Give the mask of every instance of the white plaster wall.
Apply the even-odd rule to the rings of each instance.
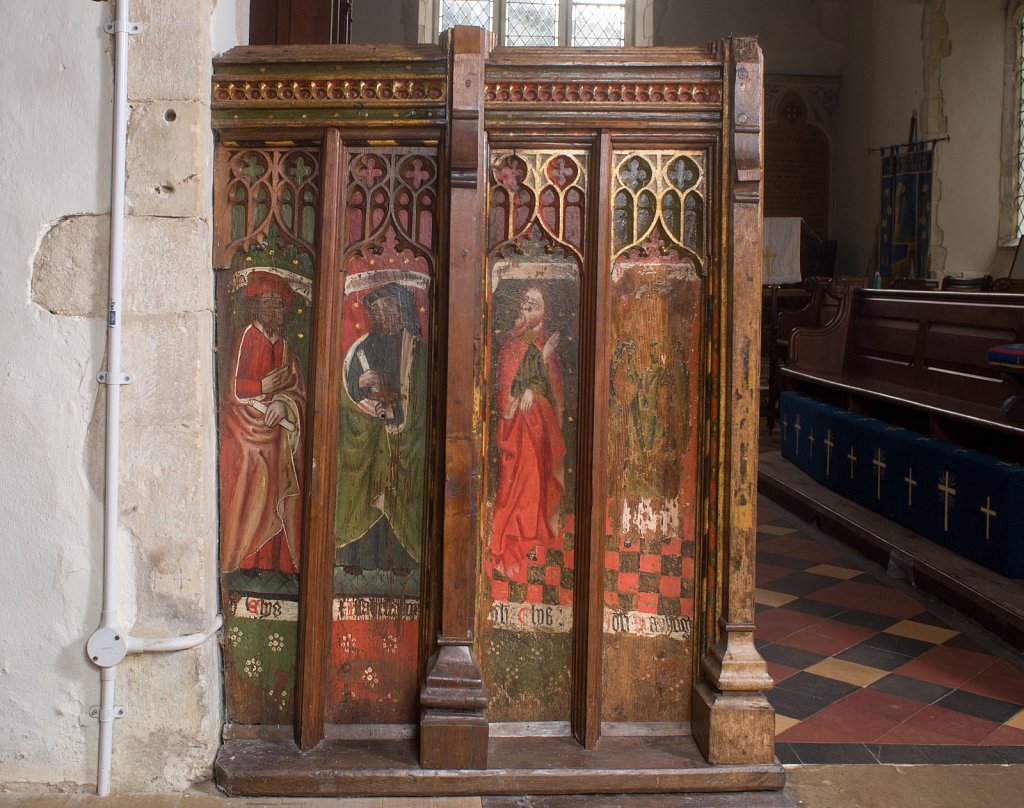
[[[0,4],[0,27],[20,34],[9,39],[3,59],[8,98],[0,110],[0,139],[5,145],[0,167],[0,338],[0,445],[5,446],[0,478],[5,532],[0,559],[9,583],[0,604],[0,789],[89,791],[95,785],[97,723],[87,712],[98,700],[98,672],[85,657],[85,641],[99,623],[102,558],[102,392],[94,378],[104,360],[112,86],[111,43],[101,29],[114,5],[60,0]],[[120,623],[134,634],[165,636],[202,629],[216,612],[215,452],[212,395],[212,300],[209,261],[210,164],[209,77],[212,43],[225,48],[238,36],[240,16],[233,0],[221,0],[215,18],[214,0],[133,0],[131,18],[147,28],[131,42],[129,174],[123,368],[138,379],[123,392]],[[128,716],[115,724],[114,791],[169,790],[208,776],[220,729],[219,652],[213,642],[203,649],[164,656],[129,657],[119,669],[117,703],[126,706]]]
[[[945,273],[956,275],[1005,275],[1010,252],[997,248],[999,215],[1000,159],[1003,93],[1005,0],[946,0],[946,15],[952,49],[941,65],[941,87],[950,141],[939,145],[936,158],[940,197],[936,215],[946,249]]]
[[[353,3],[351,39],[352,44],[400,44],[406,41],[406,31],[402,13],[411,13],[403,10],[403,0],[365,0]]]
[[[868,148],[906,142],[912,112],[920,108],[924,94],[921,34],[922,5],[915,0],[858,0],[855,12],[851,10],[841,72],[838,160],[838,194],[834,230],[838,245],[837,268],[840,274],[861,275],[874,273],[877,262],[876,232],[880,214],[880,154],[868,152]]]
[[[765,70],[770,73],[791,73],[809,75],[834,75],[839,72],[846,11],[846,2],[814,0],[716,0],[667,0],[655,30],[656,44],[672,45],[699,45],[733,34],[755,34],[765,54]],[[654,19],[659,19],[657,5]]]

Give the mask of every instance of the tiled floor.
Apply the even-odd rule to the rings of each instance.
[[[897,581],[889,579],[810,526],[763,499],[759,503],[756,642],[777,685],[768,697],[777,711],[777,755],[785,763],[1024,763],[1024,662],[1008,648]]]

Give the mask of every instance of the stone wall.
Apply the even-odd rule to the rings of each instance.
[[[7,505],[2,558],[14,585],[0,604],[5,637],[0,658],[0,783],[13,790],[88,790],[95,785],[97,726],[88,709],[99,702],[99,674],[85,656],[84,643],[99,623],[101,603],[104,391],[94,378],[105,362],[113,41],[102,31],[114,4],[41,0],[3,5],[0,16],[6,30],[26,33],[9,41],[7,85],[13,96],[0,120],[6,158],[1,161],[3,251],[0,384],[7,463],[0,464],[0,491]],[[133,0],[129,17],[145,29],[130,42],[128,175],[122,369],[135,377],[122,391],[119,623],[135,636],[170,636],[205,629],[216,613],[216,462],[213,393],[213,301],[210,265],[211,157],[208,98],[213,40],[222,48],[244,36],[247,2],[217,0]],[[114,727],[114,791],[169,790],[208,777],[221,726],[218,644],[214,641],[199,649],[171,654],[129,656],[118,670],[116,703],[128,712]]]

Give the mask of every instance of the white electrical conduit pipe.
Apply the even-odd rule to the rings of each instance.
[[[141,32],[141,27],[129,21],[129,0],[112,0],[116,5],[115,22],[105,25],[105,31],[113,36],[115,41],[109,280],[109,305],[107,315],[107,370],[98,374],[98,381],[107,386],[103,555],[103,592],[100,625],[87,642],[87,652],[91,661],[101,669],[100,706],[90,712],[99,719],[97,792],[100,797],[110,795],[113,720],[124,715],[124,709],[114,705],[116,669],[127,653],[168,652],[194,648],[207,640],[222,626],[223,620],[219,613],[206,631],[174,638],[158,639],[131,637],[118,626],[117,533],[119,510],[120,387],[132,381],[131,376],[121,372],[121,323],[124,236],[127,122],[128,36]]]

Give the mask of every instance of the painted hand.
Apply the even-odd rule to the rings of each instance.
[[[287,411],[284,403],[280,401],[275,401],[268,406],[264,419],[266,426],[273,427],[285,418]]]
[[[261,390],[264,395],[272,394],[280,390],[287,384],[289,372],[288,366],[282,366],[271,371],[261,379]]]
[[[524,412],[530,412],[535,401],[535,396],[531,388],[527,388],[522,395],[520,399],[520,409]]]

